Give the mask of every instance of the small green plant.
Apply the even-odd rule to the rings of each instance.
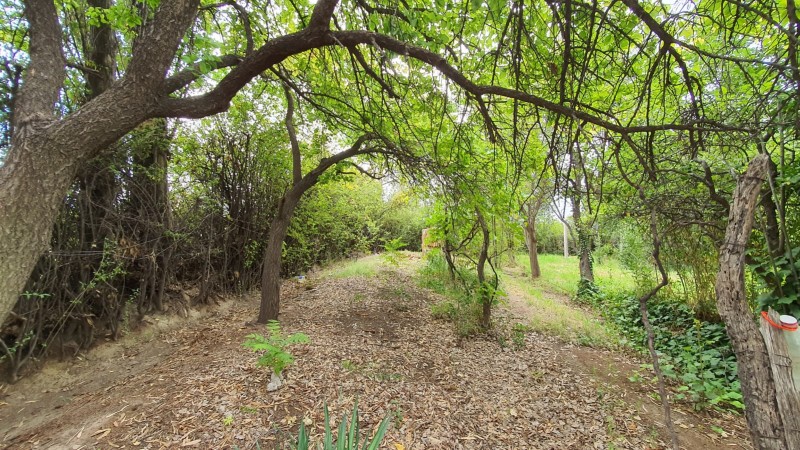
[[[269,338],[254,333],[247,336],[245,342],[241,345],[256,352],[262,353],[257,362],[258,367],[268,367],[272,369],[276,376],[280,376],[284,369],[294,362],[294,358],[286,349],[289,345],[308,343],[309,339],[307,335],[300,333],[295,333],[288,336],[283,336],[280,328],[280,324],[276,321],[270,321],[267,325],[267,329],[269,333]]]
[[[407,243],[403,242],[401,238],[396,238],[385,242],[384,247],[384,252],[382,255],[383,260],[389,264],[393,266],[398,266],[402,255],[398,251],[407,246]]]
[[[377,450],[385,435],[390,421],[390,417],[385,418],[379,426],[375,434],[372,438],[365,438],[363,444],[359,445],[361,438],[359,430],[358,413],[358,406],[357,402],[354,406],[349,424],[346,416],[343,417],[338,429],[337,440],[333,441],[333,436],[330,424],[330,419],[327,404],[324,408],[324,413],[325,429],[322,446],[322,450]],[[301,423],[298,436],[297,450],[307,450],[314,447],[310,445],[309,436],[305,427],[305,423]]]
[[[521,349],[525,347],[525,336],[528,331],[530,331],[530,327],[524,324],[520,323],[516,323],[512,328],[512,334],[511,338],[514,345],[517,349]]]
[[[232,415],[227,415],[222,419],[223,425],[227,427],[232,425],[234,421],[234,419]]]
[[[394,412],[390,416],[393,420],[394,424],[396,428],[400,428],[402,425],[404,420],[404,416],[402,408],[397,400],[391,400],[390,404]]]

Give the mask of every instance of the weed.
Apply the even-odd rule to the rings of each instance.
[[[358,366],[351,361],[346,359],[341,362],[343,368],[348,371],[352,372],[357,370]]]
[[[684,400],[693,404],[695,408],[717,407],[740,411],[744,409],[737,373],[736,360],[723,325],[701,321],[695,318],[692,310],[681,302],[657,297],[648,306],[650,320],[654,328],[655,346],[659,353],[662,371],[665,378],[677,384],[676,400]],[[645,333],[641,321],[638,298],[630,295],[601,295],[603,313],[627,338],[628,345],[642,352],[646,349]],[[635,374],[631,381],[642,379],[641,374]],[[644,365],[645,369],[652,370],[652,365]]]
[[[276,376],[280,376],[283,370],[294,362],[293,356],[285,350],[287,347],[294,344],[309,343],[309,338],[305,334],[297,333],[287,336],[283,336],[281,332],[279,323],[276,321],[271,321],[266,325],[269,332],[269,339],[260,334],[251,334],[247,336],[247,340],[243,344],[243,346],[257,352],[263,352],[256,363],[260,367],[268,367],[272,369]]]
[[[392,409],[391,417],[395,427],[398,429],[402,427],[404,419],[403,411],[397,400],[390,400],[390,405]]]

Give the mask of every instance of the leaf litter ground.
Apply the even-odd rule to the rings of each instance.
[[[629,356],[565,344],[544,334],[526,332],[523,345],[501,346],[497,337],[458,339],[451,324],[431,319],[430,305],[442,299],[417,285],[408,271],[383,266],[373,277],[317,278],[284,282],[281,323],[285,333],[304,332],[312,343],[293,347],[296,362],[286,373],[286,384],[276,392],[266,392],[270,373],[255,366],[255,355],[240,345],[247,334],[266,331],[247,323],[256,315],[257,294],[233,299],[183,321],[166,319],[117,343],[104,345],[75,362],[49,364],[42,372],[0,391],[0,446],[7,448],[131,448],[148,449],[171,448],[286,448],[304,420],[318,441],[323,429],[323,405],[327,404],[335,421],[349,412],[358,400],[362,430],[374,430],[385,416],[392,422],[382,449],[649,449],[666,448],[657,403],[647,395],[648,385],[631,385],[626,378],[635,366]],[[741,417],[725,415],[698,416],[681,409],[676,415],[683,448],[749,448]],[[525,309],[512,297],[507,308],[497,310],[499,328],[524,319]],[[724,436],[709,430],[711,424],[723,424]]]

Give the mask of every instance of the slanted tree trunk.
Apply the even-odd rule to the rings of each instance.
[[[317,167],[304,176],[302,174],[302,163],[300,149],[293,123],[294,103],[293,97],[288,87],[284,85],[284,90],[287,101],[287,111],[285,122],[291,146],[293,169],[292,173],[293,185],[280,201],[277,214],[271,225],[268,241],[263,260],[261,302],[257,322],[266,323],[271,320],[278,320],[280,308],[280,276],[282,261],[282,245],[296,207],[305,192],[315,185],[322,174],[329,168],[340,162],[357,155],[378,152],[375,147],[362,147],[368,141],[376,138],[372,135],[365,135],[359,138],[352,147],[329,158],[323,158]]]
[[[770,361],[767,347],[755,321],[747,300],[744,283],[745,253],[754,222],[754,212],[758,201],[762,183],[767,173],[769,161],[768,155],[762,154],[752,160],[746,172],[739,178],[734,194],[724,241],[720,251],[720,267],[716,282],[717,308],[725,324],[738,362],[738,373],[745,404],[745,415],[749,426],[754,447],[759,450],[790,449],[784,424],[779,411],[774,379],[770,367]]]

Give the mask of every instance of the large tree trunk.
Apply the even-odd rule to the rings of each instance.
[[[738,370],[745,406],[745,413],[755,449],[789,449],[785,428],[779,412],[774,380],[770,367],[770,360],[766,345],[755,322],[746,297],[744,282],[745,251],[754,222],[754,214],[762,184],[768,169],[769,157],[763,154],[753,159],[745,173],[739,178],[734,194],[724,241],[720,251],[720,267],[716,282],[717,305],[720,315],[724,322],[738,361]]]
[[[66,61],[61,48],[61,31],[54,3],[46,1],[26,2],[25,13],[29,23],[30,44],[29,48],[30,62],[15,108],[13,141],[0,170],[0,321],[4,321],[12,310],[39,257],[48,247],[54,221],[70,184],[76,177],[78,168],[154,113],[160,105],[165,74],[172,61],[179,42],[192,20],[199,0],[161,2],[158,11],[134,43],[134,51],[125,78],[67,117],[60,119],[55,116],[55,105],[64,81]]]
[[[301,196],[286,195],[280,202],[277,214],[271,223],[267,247],[264,254],[263,265],[260,308],[257,322],[263,324],[273,320],[278,320],[280,305],[280,293],[282,257],[282,246],[296,206]]]

